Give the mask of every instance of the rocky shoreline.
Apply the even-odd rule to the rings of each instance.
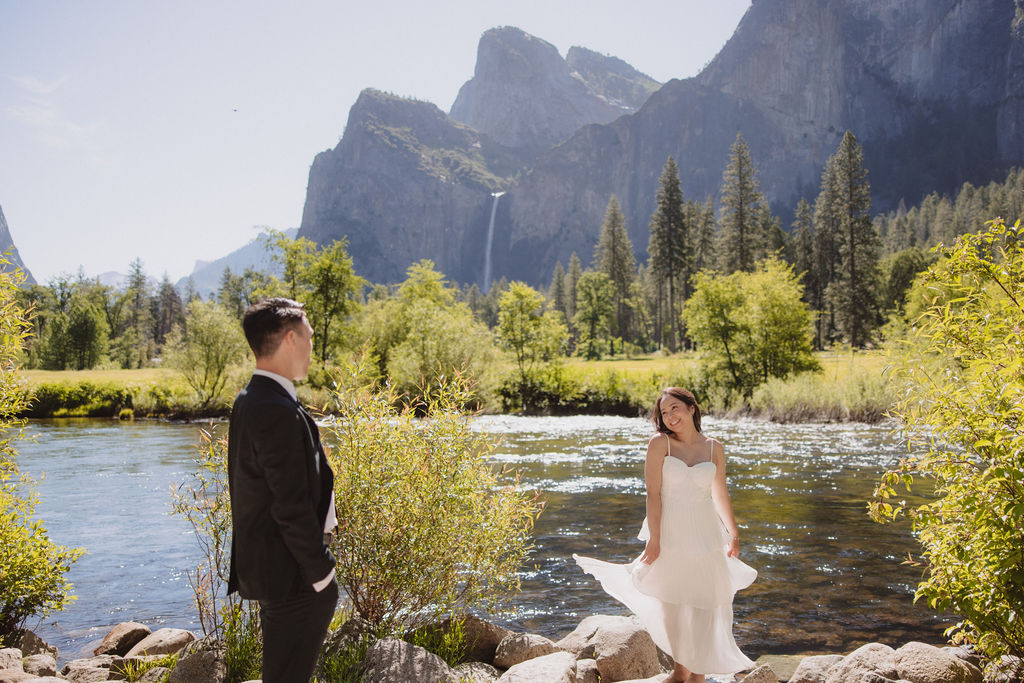
[[[475,617],[467,617],[462,626],[469,646],[469,661],[454,668],[429,651],[394,637],[377,640],[368,647],[362,667],[364,683],[454,682],[465,683],[657,683],[671,670],[672,660],[655,646],[647,632],[631,617],[597,615],[585,618],[574,631],[557,641],[535,634],[514,632]],[[124,622],[111,629],[90,658],[71,660],[58,670],[56,649],[26,630],[17,648],[0,649],[0,683],[83,683],[129,679],[129,673],[165,661],[168,655],[178,655],[172,667],[155,665],[135,680],[144,683],[225,683],[224,647],[216,641],[200,639],[185,629],[162,628],[154,632],[138,622]],[[1008,683],[1024,680],[1024,662],[1011,656],[985,666],[980,657],[967,648],[911,642],[896,649],[880,643],[868,643],[847,654],[761,657],[752,670],[732,676],[708,676],[708,681],[758,683]],[[323,653],[338,652],[365,637],[369,625],[357,617],[327,635]],[[434,628],[446,629],[445,622]]]

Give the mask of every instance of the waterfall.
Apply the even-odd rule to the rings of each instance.
[[[494,192],[490,194],[494,199],[492,205],[485,249],[485,262],[482,292],[487,293],[491,287],[492,268],[492,253],[494,225],[498,200],[505,192]]]

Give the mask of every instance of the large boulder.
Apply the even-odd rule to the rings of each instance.
[[[367,649],[364,664],[363,683],[397,683],[401,681],[415,681],[419,683],[433,683],[454,681],[454,673],[451,667],[438,656],[424,649],[397,638],[389,637],[377,641]]]
[[[779,679],[773,670],[769,665],[765,664],[755,668],[741,679],[745,683],[779,683]]]
[[[179,659],[169,675],[168,683],[222,683],[226,678],[227,674],[223,651],[213,649],[194,652]]]
[[[137,644],[152,633],[151,629],[143,624],[136,622],[122,622],[111,629],[100,644],[94,651],[94,655],[101,655],[108,654],[124,656]]]
[[[816,656],[809,656],[802,659],[794,673],[789,679],[789,683],[823,683],[826,679],[829,670],[845,658],[841,655],[818,655]]]
[[[164,683],[171,671],[171,669],[164,667],[154,667],[149,669],[137,679],[136,683]]]
[[[525,661],[555,653],[558,649],[553,641],[540,635],[521,633],[511,633],[498,644],[494,658],[494,665],[501,668],[511,668]]]
[[[511,667],[498,679],[498,683],[571,683],[576,683],[576,658],[569,652],[553,652],[552,653],[523,661]]]
[[[71,669],[65,676],[66,681],[73,683],[95,683],[99,681],[116,680],[125,680],[122,676],[111,671],[110,669],[101,667],[81,667]]]
[[[869,643],[855,650],[829,669],[826,679],[826,683],[849,683],[853,681],[860,681],[867,674],[876,674],[881,677],[894,680],[898,678],[895,659],[895,649],[880,643]]]
[[[363,618],[357,616],[348,620],[337,629],[328,633],[321,649],[320,657],[321,661],[339,656],[344,651],[356,645],[365,638],[369,638],[373,627]]]
[[[44,641],[32,631],[26,629],[22,631],[18,644],[18,648],[22,651],[23,656],[28,656],[36,654],[49,654],[55,659],[57,658],[58,648],[49,644]]]
[[[50,676],[55,676],[57,671],[56,661],[50,654],[35,654],[24,658],[22,664],[24,671],[39,677]]]
[[[74,669],[84,669],[99,668],[108,670],[114,667],[122,666],[123,658],[113,655],[101,655],[90,658],[78,659],[67,662],[61,670],[60,673],[68,678]]]
[[[937,647],[921,642],[914,641],[906,644],[895,651],[896,668],[899,678],[915,683],[982,683],[982,674],[980,669]]]
[[[23,655],[22,650],[15,648],[2,648],[0,651],[0,670],[14,670],[23,671],[22,663]]]
[[[635,621],[627,617],[620,617],[597,615],[583,620],[574,631],[556,643],[556,647],[572,653],[579,659],[594,659],[602,681],[620,681],[649,677],[661,672],[657,648],[647,631]]]
[[[471,661],[458,665],[453,671],[456,680],[460,683],[489,683],[498,679],[500,675],[499,670],[493,666],[484,662],[476,661]]]
[[[581,659],[576,661],[576,676],[575,683],[600,683],[601,680],[596,660],[592,659]]]
[[[467,654],[468,658],[480,662],[493,663],[498,645],[503,639],[512,633],[511,631],[471,615],[466,615],[462,623],[462,627],[468,649]]]
[[[32,674],[27,673],[20,669],[0,669],[0,683],[24,683],[35,679],[37,677]]]
[[[124,656],[127,657],[144,655],[173,654],[178,652],[191,642],[196,639],[195,635],[185,629],[169,628],[162,628],[145,637],[131,648]]]

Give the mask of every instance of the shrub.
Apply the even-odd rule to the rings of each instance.
[[[15,443],[22,434],[23,422],[16,417],[26,410],[28,397],[24,392],[17,370],[16,360],[26,337],[28,325],[23,311],[16,302],[17,287],[21,280],[20,272],[12,273],[0,271],[0,645],[14,646],[14,639],[29,617],[40,617],[62,608],[74,598],[70,593],[71,585],[64,576],[83,551],[55,544],[48,537],[42,522],[34,517],[37,498],[32,480],[18,470],[15,460],[16,452]],[[0,265],[10,265],[2,259]]]
[[[169,337],[165,354],[168,366],[179,370],[195,394],[201,408],[205,408],[220,400],[229,381],[231,366],[244,360],[248,349],[239,324],[227,311],[214,303],[195,300],[190,302],[184,331],[176,329]]]
[[[467,403],[470,390],[458,376],[437,384],[424,405],[397,408],[395,393],[340,381],[332,407],[337,419],[326,428],[335,446],[329,457],[336,474],[335,492],[340,524],[334,545],[339,583],[357,614],[370,622],[378,632],[398,633],[428,623],[436,617],[463,611],[466,607],[488,608],[519,587],[518,571],[527,553],[532,525],[541,507],[536,495],[522,491],[512,473],[493,471],[486,460],[493,447],[486,434],[474,430],[460,407]],[[342,374],[349,378],[359,375],[347,371]],[[425,419],[416,419],[416,411],[425,414]]]
[[[963,619],[948,631],[956,640],[969,642],[991,657],[1007,654],[1024,656],[1024,386],[1024,236],[1019,222],[1011,228],[996,220],[981,234],[962,236],[925,278],[936,293],[913,329],[903,361],[894,371],[901,391],[895,411],[906,427],[911,455],[885,473],[875,492],[870,511],[877,521],[888,521],[907,513],[921,544],[926,571],[915,595],[937,610],[953,610]],[[896,499],[899,485],[909,490],[916,478],[934,483],[934,497],[921,505]]]

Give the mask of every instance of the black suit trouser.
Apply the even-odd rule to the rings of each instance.
[[[305,587],[298,595],[280,600],[259,600],[263,642],[262,683],[308,683],[313,673],[321,647],[334,614],[339,595],[339,588],[335,578],[326,588],[316,593],[311,586]]]

